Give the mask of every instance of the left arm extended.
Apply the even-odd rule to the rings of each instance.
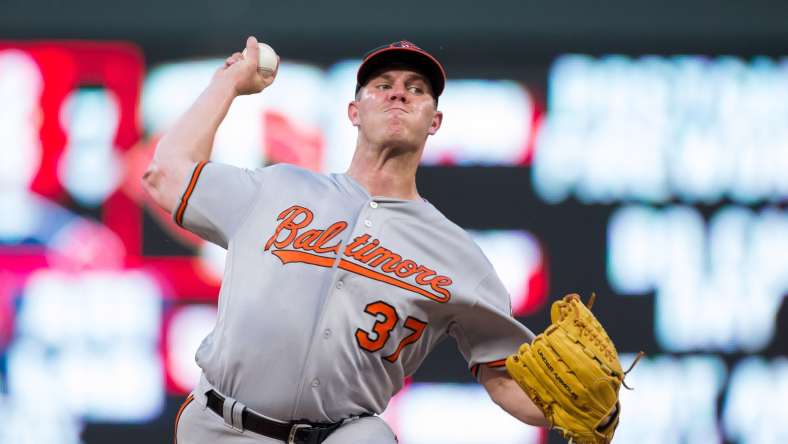
[[[480,382],[485,388],[491,398],[495,403],[512,416],[525,423],[533,426],[542,427],[549,427],[549,423],[536,405],[531,400],[517,383],[510,377],[506,371],[498,371],[485,368],[480,368]]]

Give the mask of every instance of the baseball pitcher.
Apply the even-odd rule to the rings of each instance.
[[[216,324],[197,351],[196,360],[203,372],[200,382],[181,407],[176,419],[176,443],[232,443],[367,444],[396,443],[394,433],[378,415],[430,352],[446,335],[454,338],[471,371],[500,407],[527,424],[555,427],[578,442],[609,442],[618,420],[618,387],[623,378],[615,349],[599,324],[576,297],[568,297],[553,306],[553,325],[538,338],[511,316],[510,298],[489,262],[467,234],[417,193],[415,176],[428,137],[440,129],[443,115],[437,106],[447,76],[437,58],[409,42],[401,41],[370,51],[358,70],[355,100],[348,102],[347,117],[359,131],[354,156],[346,173],[323,175],[285,164],[250,170],[209,162],[215,133],[236,96],[261,92],[275,80],[277,73],[257,70],[258,44],[253,36],[246,43],[247,58],[236,52],[218,69],[207,88],[160,142],[143,180],[147,192],[184,228],[228,250]]]

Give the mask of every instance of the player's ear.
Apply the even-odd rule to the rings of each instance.
[[[360,123],[358,113],[358,105],[355,100],[348,103],[348,117],[351,122],[354,126],[358,127]]]
[[[432,119],[431,125],[430,126],[428,132],[429,135],[433,135],[436,134],[440,127],[442,123],[443,113],[440,111],[436,111]]]

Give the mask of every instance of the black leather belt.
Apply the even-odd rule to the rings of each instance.
[[[272,438],[291,444],[320,444],[343,423],[342,422],[323,424],[297,421],[293,422],[280,422],[266,418],[244,408],[241,415],[242,428]],[[207,398],[207,407],[222,418],[224,417],[223,412],[225,397],[213,390],[206,392]]]

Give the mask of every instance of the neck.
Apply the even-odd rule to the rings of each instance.
[[[359,140],[350,166],[347,174],[359,183],[373,196],[381,196],[412,200],[420,199],[416,186],[416,173],[423,149],[405,149],[395,146],[372,146]]]

